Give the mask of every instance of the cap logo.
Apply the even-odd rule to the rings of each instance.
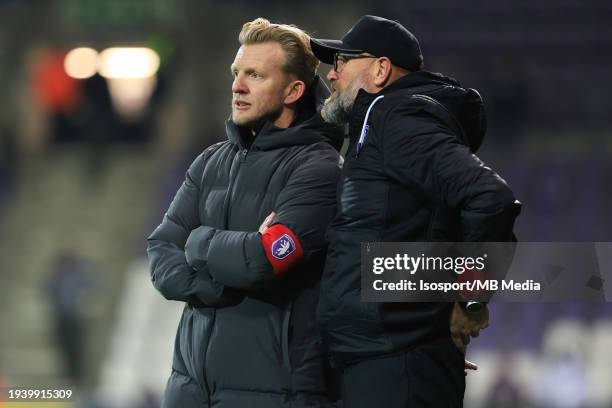
[[[281,260],[287,257],[295,251],[296,247],[294,242],[288,234],[284,234],[273,242],[271,246],[271,252],[274,258]]]

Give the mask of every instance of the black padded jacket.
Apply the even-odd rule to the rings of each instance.
[[[474,155],[485,134],[485,116],[482,99],[476,91],[462,88],[457,81],[437,74],[422,71],[408,74],[375,95],[360,90],[349,118],[349,145],[339,187],[339,200],[337,213],[328,231],[328,255],[322,280],[318,315],[323,331],[323,338],[336,364],[345,365],[358,360],[408,350],[421,344],[443,338],[450,339],[449,329],[450,303],[369,303],[360,301],[360,242],[391,241],[409,242],[514,241],[513,225],[521,207],[506,182]]]

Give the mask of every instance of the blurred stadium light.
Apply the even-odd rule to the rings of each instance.
[[[109,48],[102,51],[99,56],[99,72],[103,77],[111,79],[120,78],[118,79],[132,78],[139,79],[153,77],[156,73],[160,64],[160,58],[154,50],[143,47],[115,47]]]
[[[98,62],[98,53],[95,49],[86,47],[80,47],[72,50],[66,55],[64,62],[64,67],[68,75],[76,79],[85,79],[91,77],[97,72]]]

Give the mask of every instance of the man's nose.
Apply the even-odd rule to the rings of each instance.
[[[236,76],[232,84],[232,92],[235,93],[241,93],[239,94],[247,93],[248,89],[240,76]]]
[[[326,76],[326,77],[329,81],[333,81],[338,79],[338,74],[335,70],[333,66],[329,69],[329,70]]]

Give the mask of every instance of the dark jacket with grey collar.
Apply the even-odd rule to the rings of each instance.
[[[327,407],[329,400],[319,334],[314,317],[325,253],[324,232],[335,211],[337,182],[340,174],[338,150],[342,142],[342,133],[336,128],[324,123],[316,111],[328,93],[318,78],[315,91],[311,94],[293,125],[286,129],[278,129],[268,122],[255,137],[229,120],[226,126],[228,140],[211,146],[194,161],[161,224],[148,239],[148,253],[153,284],[167,299],[186,302],[177,333],[172,371],[162,405],[169,408],[236,407]],[[274,223],[263,235],[257,229],[271,211],[278,213]]]
[[[349,118],[350,141],[341,178],[337,214],[328,231],[328,252],[325,270],[321,283],[321,295],[318,311],[324,339],[336,364],[343,365],[362,359],[400,352],[434,340],[449,339],[450,303],[365,303],[360,301],[360,243],[377,241],[448,242],[471,241],[513,241],[513,222],[521,209],[507,183],[474,155],[485,134],[485,117],[482,100],[476,91],[463,89],[455,80],[436,74],[420,71],[401,78],[376,95],[360,90]]]

